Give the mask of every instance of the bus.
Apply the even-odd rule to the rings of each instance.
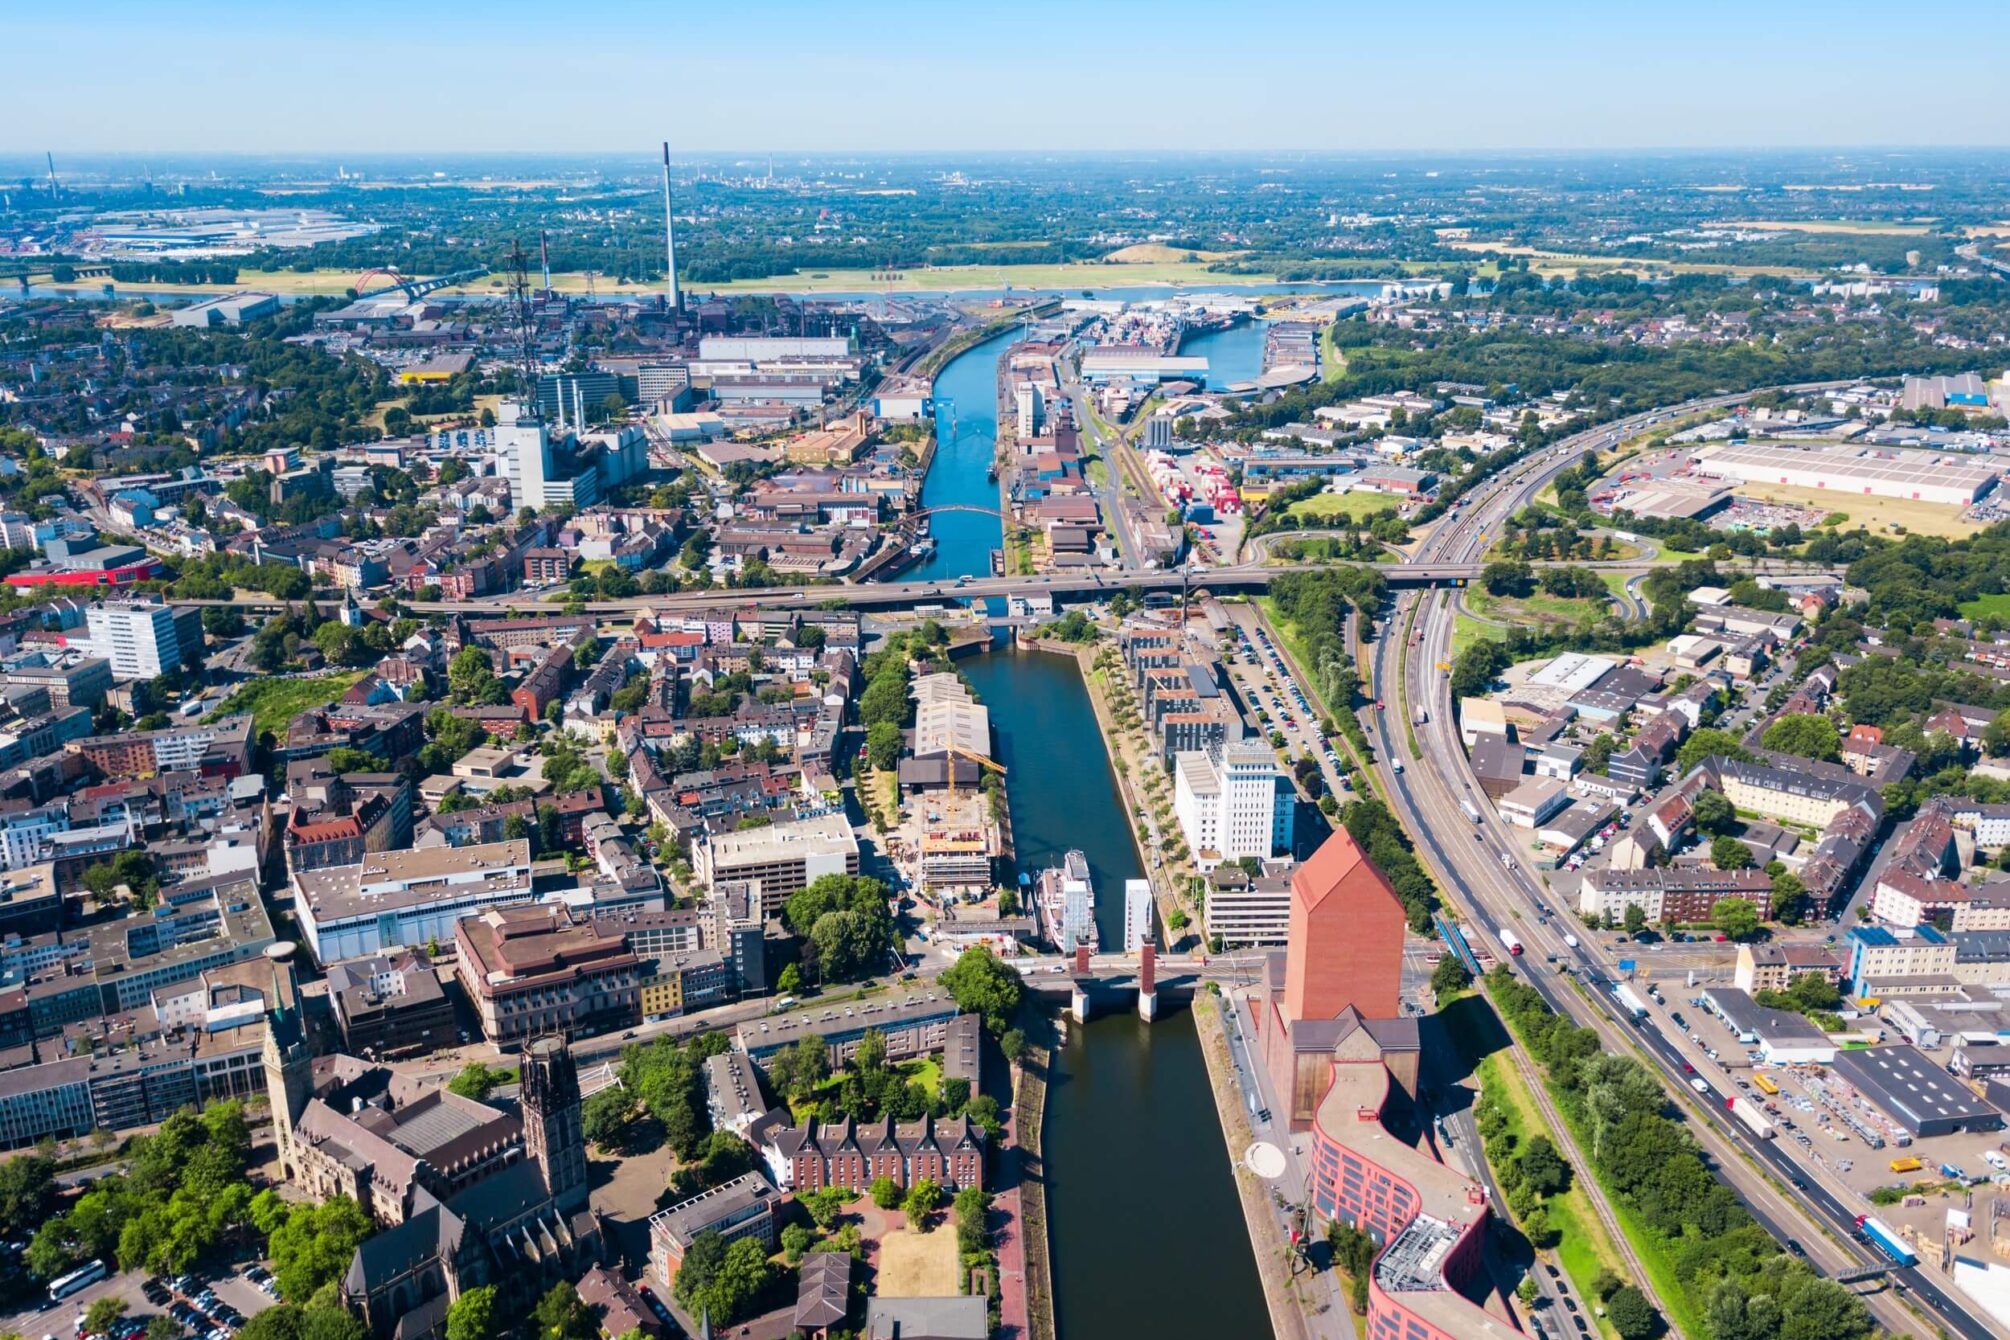
[[[48,1297],[52,1305],[94,1283],[105,1278],[108,1272],[103,1260],[92,1260],[79,1268],[55,1279],[48,1285]]]
[[[1768,1095],[1776,1096],[1781,1092],[1776,1082],[1763,1073],[1755,1073],[1753,1079],[1755,1086]]]

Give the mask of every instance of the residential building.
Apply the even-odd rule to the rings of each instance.
[[[786,1185],[798,1194],[838,1185],[856,1194],[864,1192],[878,1177],[890,1177],[903,1188],[926,1177],[950,1192],[983,1185],[985,1135],[967,1116],[950,1119],[925,1118],[915,1123],[897,1123],[890,1117],[869,1124],[852,1119],[769,1130],[763,1137],[762,1152],[770,1167],[784,1169]]]
[[[1625,869],[1587,868],[1581,887],[1578,911],[1586,917],[1607,917],[1621,921],[1628,906],[1639,906],[1650,923],[1694,924],[1708,921],[1719,899],[1736,896],[1752,903],[1763,916],[1770,906],[1771,878],[1761,870],[1719,871],[1702,867]]]
[[[649,1220],[649,1268],[652,1280],[665,1292],[674,1288],[677,1271],[693,1240],[703,1233],[716,1233],[727,1243],[750,1238],[772,1253],[778,1242],[777,1212],[782,1197],[765,1176],[757,1171],[742,1175],[655,1214]]]
[[[80,640],[91,655],[106,659],[116,680],[152,679],[180,668],[183,657],[173,608],[163,603],[143,599],[92,604],[86,611],[88,638]]]
[[[1176,758],[1174,811],[1199,870],[1207,872],[1223,861],[1252,857],[1263,859],[1291,849],[1296,799],[1267,742],[1253,739],[1226,744],[1215,751],[1184,753]]]

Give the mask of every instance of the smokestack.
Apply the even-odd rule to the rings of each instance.
[[[541,229],[540,236],[540,245],[543,289],[548,295],[552,290],[547,234]]]
[[[60,199],[60,185],[53,162],[53,151],[45,151],[45,156],[47,160],[48,176],[52,194],[52,201]]]
[[[668,298],[670,308],[674,311],[681,310],[681,293],[678,285],[677,276],[674,231],[674,214],[672,209],[670,167],[667,141],[662,144],[662,162],[663,184],[666,214],[666,247]]]

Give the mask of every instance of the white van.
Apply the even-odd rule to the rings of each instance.
[[[2004,1155],[1995,1150],[1986,1150],[1982,1156],[1984,1161],[1999,1172],[2010,1171],[2010,1159],[2006,1159]]]

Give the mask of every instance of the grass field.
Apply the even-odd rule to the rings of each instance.
[[[1146,285],[1182,285],[1202,287],[1246,286],[1275,283],[1274,275],[1229,275],[1210,271],[1204,262],[1163,260],[1128,263],[1075,263],[1051,265],[947,266],[897,271],[890,280],[882,270],[798,270],[794,274],[695,286],[706,291],[727,292],[911,291],[922,292],[998,288],[1087,290]]]
[[[1496,597],[1479,590],[1468,588],[1465,601],[1474,614],[1506,624],[1537,625],[1576,624],[1588,617],[1596,617],[1607,612],[1609,607],[1603,602],[1587,599],[1563,598],[1539,592],[1523,598]]]
[[[1929,224],[1852,220],[1818,220],[1800,221],[1759,220],[1730,223],[1723,226],[1751,230],[1853,235],[1926,235],[1932,230]]]
[[[958,1261],[955,1231],[939,1224],[931,1233],[916,1233],[903,1226],[890,1231],[881,1239],[879,1268],[874,1292],[882,1296],[916,1298],[953,1296],[958,1293]]]
[[[302,712],[334,702],[361,678],[365,671],[357,670],[309,679],[258,679],[245,684],[208,715],[213,717],[249,713],[253,716],[255,737],[269,730],[282,737],[291,720]]]
[[[1811,277],[1816,272],[1799,267],[1780,265],[1761,266],[1675,261],[1653,258],[1618,257],[1556,252],[1530,246],[1471,240],[1455,240],[1447,243],[1451,248],[1471,252],[1487,252],[1528,258],[1534,271],[1542,276],[1566,275],[1577,270],[1621,270],[1638,274],[1722,274],[1746,277],[1758,275],[1795,276]]]
[[[1322,380],[1333,381],[1345,375],[1347,363],[1344,355],[1335,344],[1334,337],[1338,325],[1337,321],[1322,330],[1320,339]]]
[[[2010,619],[2010,594],[1993,594],[1978,597],[1962,603],[1959,607],[1960,615],[1969,619],[1992,617],[1998,619]]]
[[[1563,1237],[1553,1252],[1582,1300],[1592,1299],[1591,1282],[1602,1266],[1623,1278],[1626,1274],[1621,1255],[1594,1210],[1582,1185],[1574,1177],[1570,1189],[1548,1201],[1551,1221]],[[1501,1052],[1481,1060],[1477,1071],[1484,1092],[1494,1097],[1509,1114],[1509,1127],[1520,1143],[1541,1134],[1555,1142],[1555,1134],[1546,1124],[1521,1076]],[[1593,1318],[1603,1335],[1614,1335],[1607,1321]]]
[[[1125,264],[1154,263],[1190,263],[1194,261],[1210,263],[1238,254],[1233,252],[1177,248],[1157,243],[1144,243],[1125,247],[1110,253],[1103,258],[1105,262]]]
[[[1451,651],[1454,658],[1480,640],[1491,640],[1500,641],[1505,639],[1505,629],[1481,622],[1462,611],[1456,617],[1451,646]]]
[[[1890,534],[1889,525],[1903,526],[1907,532],[1950,538],[1965,537],[1984,528],[1982,523],[1961,519],[1961,509],[1953,505],[1857,494],[1843,495],[1833,491],[1747,482],[1737,487],[1738,496],[1847,513],[1846,530],[1863,524],[1875,532]]]
[[[1402,500],[1396,495],[1361,491],[1338,494],[1324,492],[1293,504],[1288,512],[1289,516],[1327,517],[1346,516],[1358,519],[1364,519],[1397,508]]]

